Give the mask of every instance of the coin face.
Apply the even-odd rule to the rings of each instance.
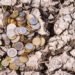
[[[17,50],[22,50],[24,46],[22,42],[17,42],[13,44],[13,47]]]
[[[14,48],[10,48],[9,50],[8,48],[7,55],[10,57],[15,57],[17,54],[17,50]]]
[[[29,50],[33,50],[34,49],[34,45],[31,43],[27,43],[25,46],[26,49]]]
[[[25,34],[27,31],[28,30],[24,27],[19,27],[19,33],[21,34]]]
[[[39,46],[41,43],[40,37],[36,37],[34,38],[33,38],[32,42],[35,46]]]
[[[7,66],[9,65],[9,60],[8,62],[5,58],[4,61],[3,59],[1,64],[6,67]]]

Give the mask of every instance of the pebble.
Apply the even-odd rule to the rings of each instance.
[[[7,75],[19,75],[15,72],[17,71],[12,70],[14,71],[12,71]]]
[[[75,57],[75,50],[74,48],[71,52],[70,50],[70,54]]]
[[[7,59],[3,59],[5,60],[2,60],[1,64],[6,67],[7,66],[9,65],[9,61]]]
[[[24,27],[19,27],[18,30],[19,34],[21,34],[25,35],[27,33],[27,29]]]
[[[1,5],[8,6],[12,6],[10,5],[14,6],[16,4],[16,0],[12,1],[14,0],[1,0],[0,3]]]
[[[12,43],[15,43],[19,41],[20,40],[20,36],[18,36],[20,35],[16,36],[16,38],[10,41],[12,41]]]
[[[37,17],[32,16],[34,15],[28,14],[27,17],[28,22],[32,25],[34,25],[38,23],[37,19],[35,18]]]
[[[7,55],[10,57],[15,57],[17,54],[17,50],[15,48],[11,48],[7,50]]]

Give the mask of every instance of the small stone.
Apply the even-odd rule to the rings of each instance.
[[[0,3],[1,5],[12,6],[10,5],[14,6],[16,4],[16,0],[1,0]]]
[[[75,50],[74,48],[71,52],[70,50],[70,54],[75,57]]]
[[[13,71],[8,74],[9,75],[19,75],[16,73],[17,72],[13,70]]]

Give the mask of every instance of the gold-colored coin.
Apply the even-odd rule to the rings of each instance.
[[[26,63],[28,61],[28,57],[26,56],[20,56],[19,59],[21,63]]]
[[[32,41],[32,43],[36,46],[40,46],[41,42],[40,37],[34,37]]]
[[[18,10],[14,10],[12,14],[11,13],[11,18],[16,18],[19,14]]]
[[[18,70],[18,66],[14,63],[10,63],[9,66],[10,69],[13,70]]]

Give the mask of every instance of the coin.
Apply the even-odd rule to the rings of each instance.
[[[13,70],[18,70],[19,67],[14,63],[10,63],[9,66],[10,69]]]
[[[26,56],[20,56],[19,59],[21,63],[26,63],[28,61],[28,57]]]
[[[10,57],[15,57],[17,54],[17,50],[15,48],[11,48],[7,50],[7,55]]]
[[[17,50],[22,50],[24,46],[22,42],[17,42],[13,44],[13,47]]]
[[[32,43],[36,46],[40,46],[41,42],[40,37],[36,36],[38,37],[34,37],[32,41]]]

